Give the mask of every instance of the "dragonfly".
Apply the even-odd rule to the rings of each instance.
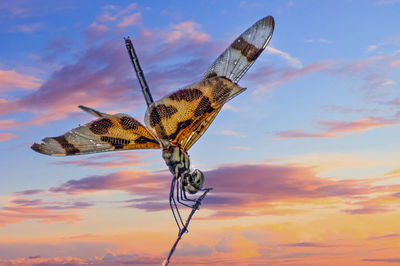
[[[191,169],[188,151],[208,128],[222,108],[224,104],[245,90],[238,82],[252,65],[268,45],[274,30],[274,20],[272,16],[268,16],[261,19],[237,37],[225,51],[220,55],[206,72],[200,81],[173,92],[157,101],[153,101],[136,56],[133,46],[129,47],[130,39],[126,39],[126,44],[136,71],[148,107],[144,117],[145,125],[129,115],[125,114],[109,114],[98,111],[92,108],[80,105],[79,108],[97,117],[97,119],[86,124],[73,129],[61,136],[44,138],[41,143],[35,143],[30,147],[35,151],[46,155],[59,156],[65,156],[124,150],[149,149],[161,149],[163,158],[173,176],[170,189],[169,202],[175,221],[180,232],[183,224],[178,208],[177,203],[190,208],[195,208],[195,199],[187,196],[204,190],[204,173],[198,169]]]

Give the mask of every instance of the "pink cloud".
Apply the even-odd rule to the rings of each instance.
[[[400,238],[400,234],[398,233],[395,233],[391,234],[381,235],[369,237],[368,240],[378,240],[390,238]]]
[[[27,8],[24,4],[23,2],[4,2],[0,4],[0,9],[3,13],[5,17],[9,17],[24,18],[28,17],[32,15],[33,11],[31,8]]]
[[[321,62],[316,62],[303,67],[297,68],[292,67],[288,68],[276,69],[270,66],[266,66],[258,69],[255,73],[249,75],[248,79],[257,79],[260,83],[267,84],[253,91],[255,95],[268,89],[274,86],[292,81],[292,80],[311,73],[322,71],[327,69],[333,65],[333,61],[319,61]]]
[[[203,43],[209,40],[210,36],[207,34],[199,31],[198,29],[200,25],[192,21],[186,21],[172,26],[172,31],[168,32],[165,36],[165,41],[168,43],[187,38],[194,41],[199,43]]]
[[[88,28],[86,31],[87,34],[86,39],[87,37],[87,42],[92,42],[104,36],[104,34],[108,32],[109,31],[108,27],[102,24],[98,24],[97,22],[93,22]]]
[[[16,135],[9,133],[0,133],[0,142],[7,141],[9,140],[17,137]]]
[[[36,89],[41,86],[40,85],[44,81],[40,79],[31,75],[27,75],[19,73],[14,70],[0,70],[0,92],[3,92],[11,90],[15,88],[31,90]]]
[[[378,99],[382,99],[382,97],[388,96],[390,92],[390,86],[386,86],[390,72],[396,67],[396,63],[399,57],[391,55],[385,55],[381,56],[375,56],[336,65],[336,66],[326,70],[326,73],[347,77],[352,79],[357,78],[362,81],[362,85],[358,88],[352,88],[365,93],[365,98],[373,100]]]
[[[361,214],[373,214],[380,213],[384,212],[395,211],[395,209],[389,208],[385,206],[366,206],[368,207],[364,207],[355,209],[349,209],[343,210],[343,212],[354,215]]]
[[[141,13],[138,12],[130,15],[128,15],[123,17],[121,22],[116,26],[120,27],[125,27],[130,26],[136,24],[138,24],[141,20]]]
[[[88,265],[111,266],[140,265],[160,265],[162,262],[162,258],[158,257],[152,257],[140,256],[137,254],[116,254],[108,253],[103,256],[105,257],[94,256],[91,258],[63,257],[61,253],[59,257],[49,254],[47,257],[38,255],[32,256],[25,258],[8,259],[0,258],[0,264],[4,265],[27,266],[38,266],[51,265],[55,266],[60,265]],[[54,253],[60,253],[49,244],[47,245],[38,245],[45,250],[50,250]],[[187,262],[187,258],[183,257],[181,260],[178,256],[174,261],[183,263]],[[60,249],[64,250],[66,249],[65,245],[55,245]],[[67,246],[67,252],[73,249],[73,248]],[[81,245],[83,250],[89,245]],[[101,246],[107,246],[107,244],[101,242]],[[93,242],[92,246],[96,245]]]
[[[25,196],[30,195],[35,195],[40,193],[44,191],[40,189],[31,189],[29,190],[20,191],[13,193],[16,195],[22,196],[25,195]]]
[[[85,210],[94,205],[88,202],[72,200],[64,201],[46,201],[42,199],[15,198],[9,202],[6,206],[0,207],[0,226],[4,226],[8,224],[19,223],[28,220],[37,220],[41,223],[52,223],[56,222],[67,223],[72,223],[81,220],[79,210]],[[41,190],[32,190],[28,191],[18,192],[14,195],[25,196],[30,196],[35,195],[41,192]]]
[[[394,60],[389,63],[390,67],[397,68],[395,67],[400,67],[400,59],[396,59],[398,60]]]
[[[120,171],[114,173],[102,176],[92,176],[77,180],[71,180],[57,187],[53,187],[49,189],[52,192],[61,192],[73,194],[84,192],[92,192],[104,190],[121,190],[131,192],[137,195],[141,195],[146,196],[150,193],[158,194],[168,190],[169,183],[170,179],[168,174],[151,174],[147,171]]]
[[[318,133],[307,133],[299,129],[283,131],[276,132],[276,139],[301,138],[336,138],[341,136],[344,134],[351,134],[385,126],[391,126],[400,124],[397,120],[390,120],[374,117],[369,117],[361,119],[354,121],[331,121],[317,120],[317,123],[321,126],[327,128],[326,130]]]
[[[73,223],[77,221],[81,220],[80,215],[76,213],[69,211],[55,211],[39,208],[41,207],[8,207],[3,209],[5,210],[0,210],[0,226],[4,226],[8,224],[24,222],[23,221],[27,220],[37,220],[42,223],[52,223],[56,222],[67,223]]]
[[[295,243],[284,244],[281,246],[294,247],[315,247],[320,248],[332,247],[332,245],[328,245],[324,243],[314,242],[299,242]]]
[[[307,200],[311,201],[317,198],[333,198],[344,199],[358,195],[370,194],[371,186],[364,181],[351,180],[333,181],[317,177],[311,168],[297,167],[289,165],[282,165],[260,164],[256,165],[227,165],[205,172],[206,186],[214,188],[213,192],[208,195],[204,206],[217,212],[209,218],[223,218],[246,214],[251,215],[259,215],[270,214],[283,215],[297,212],[292,209],[282,210],[272,203],[290,202],[298,200]],[[105,190],[121,190],[143,197],[125,201],[127,207],[132,207],[152,211],[157,211],[169,208],[168,201],[169,186],[171,177],[168,173],[151,173],[140,171],[120,171],[108,175],[87,177],[79,180],[71,180],[57,187],[50,188],[50,192],[72,194]]]
[[[257,71],[251,73],[245,77],[253,82],[257,81],[258,84],[266,84],[253,91],[253,94],[257,94],[280,84],[286,83],[303,76],[317,72],[335,76],[345,76],[349,78],[353,78],[356,76],[364,82],[359,89],[365,92],[367,97],[386,94],[388,93],[388,89],[383,89],[388,79],[387,78],[392,68],[397,67],[398,57],[394,56],[376,56],[368,58],[348,62],[342,61],[337,61],[329,60],[319,61],[300,68],[291,66],[286,66],[278,69],[276,66],[266,66],[258,68]],[[293,59],[289,60],[285,60],[292,64],[293,64]]]
[[[367,259],[362,259],[362,261],[378,263],[396,263],[396,264],[400,263],[400,258],[371,258]]]
[[[115,107],[119,109],[125,109],[144,104],[143,98],[122,40],[116,43],[114,38],[113,41],[104,41],[98,45],[89,47],[74,63],[64,65],[57,70],[33,92],[27,95],[9,100],[1,99],[0,115],[8,115],[20,112],[29,112],[34,114],[34,118],[28,121],[7,120],[13,123],[12,127],[20,127],[34,125],[41,125],[73,115],[78,112],[77,105],[81,104],[100,109]],[[198,69],[205,69],[209,63],[204,57],[212,52],[212,46],[205,43],[198,44],[199,38],[204,40],[204,34],[196,30],[194,24],[186,23],[174,28],[190,34],[182,36],[179,42],[164,43],[164,33],[171,32],[171,27],[162,32],[156,34],[148,34],[149,30],[145,29],[142,34],[133,40],[144,67],[146,76],[155,98],[159,98],[174,89],[178,89],[199,79],[202,73]],[[87,32],[88,38],[104,38],[104,28],[92,23]],[[184,61],[167,68],[159,66],[171,58]],[[53,45],[57,42],[53,40],[50,44],[53,50],[58,48]],[[188,56],[193,59],[187,61]],[[33,85],[29,83],[24,87]]]
[[[15,27],[16,31],[26,33],[31,33],[35,32],[39,30],[43,27],[43,23],[32,23],[34,24],[30,24],[18,25]]]

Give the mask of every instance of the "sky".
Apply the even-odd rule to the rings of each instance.
[[[124,37],[131,37],[153,96],[156,100],[173,91],[199,81],[213,61],[240,34],[258,20],[271,14],[275,20],[275,30],[268,47],[239,83],[246,91],[227,103],[204,135],[189,151],[192,165],[205,173],[205,187],[214,187],[194,217],[171,262],[176,265],[393,265],[400,264],[400,126],[400,16],[400,0],[334,1],[303,0],[243,1],[83,1],[18,0],[0,2],[0,244],[0,265],[161,265],[177,236],[177,228],[169,209],[168,198],[171,176],[158,150],[136,150],[63,157],[52,157],[33,152],[29,146],[45,137],[58,136],[95,118],[76,107],[85,105],[107,113],[126,113],[143,122],[146,106],[124,45]]]

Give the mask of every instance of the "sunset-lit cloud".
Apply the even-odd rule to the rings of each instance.
[[[40,86],[43,81],[43,80],[40,79],[31,75],[26,75],[19,73],[14,70],[0,70],[0,92],[3,92],[15,89],[31,90],[36,89]]]
[[[307,133],[300,129],[276,132],[276,139],[299,138],[334,138],[339,137],[343,135],[369,130],[380,127],[397,125],[400,123],[395,120],[388,120],[380,118],[372,117],[368,117],[366,118],[350,122],[344,121],[329,121],[317,120],[317,124],[328,129],[322,132],[314,133]]]
[[[9,133],[0,133],[0,142],[2,141],[6,141],[12,139],[16,137],[16,135]]]
[[[320,61],[322,62],[317,62],[298,68],[287,68],[275,70],[271,73],[270,67],[260,68],[257,73],[251,74],[252,78],[263,80],[267,85],[259,88],[253,91],[253,94],[256,95],[270,88],[286,82],[292,81],[292,80],[308,74],[321,71],[326,69],[332,65],[332,62],[328,61]]]
[[[383,187],[375,186],[365,180],[347,180],[335,181],[319,177],[313,172],[312,168],[287,165],[257,164],[259,165],[226,165],[205,172],[207,183],[219,193],[211,193],[207,199],[207,208],[216,211],[210,218],[215,219],[216,217],[224,219],[231,217],[247,215],[259,215],[272,214],[281,215],[298,212],[291,207],[296,201],[312,202],[317,199],[329,199],[347,202],[354,197],[366,195],[372,191],[388,193],[394,193],[396,186]],[[130,200],[120,207],[132,207],[149,211],[167,210],[170,205],[163,203],[167,199],[169,178],[167,174],[149,173],[138,171],[120,171],[108,175],[87,177],[79,180],[71,180],[57,187],[50,188],[50,192],[72,194],[112,190],[119,190],[131,193],[133,195],[143,197]],[[338,209],[339,212],[345,212],[349,214],[363,214],[394,210],[394,207],[379,207],[376,202],[384,200],[379,195],[369,201],[361,199],[353,202],[347,209]],[[394,203],[400,198],[395,196],[386,196],[386,201],[390,200]],[[282,210],[279,206],[285,207]],[[247,176],[246,180],[242,176]]]

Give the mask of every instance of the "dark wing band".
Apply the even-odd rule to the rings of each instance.
[[[223,76],[237,83],[251,66],[266,47],[271,39],[274,28],[274,20],[272,16],[268,16],[258,21],[239,36],[216,60],[205,74],[203,78],[208,78],[214,76]]]

